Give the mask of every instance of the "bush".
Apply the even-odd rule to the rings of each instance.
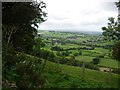
[[[99,58],[94,58],[92,62],[94,64],[98,64],[100,60]]]
[[[56,46],[52,47],[51,46],[51,50],[58,51],[63,51],[63,48]]]
[[[99,68],[95,65],[91,63],[85,63],[85,67],[91,69],[95,70],[99,70]]]
[[[22,55],[18,55],[19,59],[20,62],[18,63],[16,63],[15,68],[16,68],[15,71],[16,69],[16,74],[20,76],[16,79],[16,84],[18,88],[41,88],[43,85],[45,81],[45,80],[41,74],[41,62],[42,60],[38,58],[35,58],[31,56],[29,56],[25,54],[20,54]]]
[[[68,51],[66,51],[61,53],[63,54],[61,55],[65,56],[69,56],[70,52]]]
[[[116,68],[112,70],[113,73],[120,74],[120,68]]]
[[[56,53],[57,56],[61,56],[61,54],[59,51],[57,52]]]
[[[104,58],[104,55],[100,55],[99,58]]]
[[[82,53],[83,52],[79,51],[79,55],[82,55]]]
[[[78,56],[80,54],[76,52],[75,54],[74,52],[74,56]]]

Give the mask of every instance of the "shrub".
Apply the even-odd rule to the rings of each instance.
[[[80,54],[76,52],[75,54],[74,52],[74,56],[78,56]]]
[[[18,55],[19,59],[20,62],[18,63],[16,63],[15,68],[16,68],[15,71],[16,69],[16,74],[20,76],[16,79],[16,84],[18,88],[41,88],[43,85],[45,81],[44,80],[43,76],[41,74],[41,63],[42,59],[31,57],[33,56],[29,56],[25,54],[20,54],[22,55]]]
[[[111,71],[114,73],[120,74],[120,68],[116,68]]]
[[[99,55],[101,56],[97,56],[100,58],[104,58],[104,55]]]
[[[63,48],[56,46],[52,47],[51,46],[51,50],[58,51],[63,51]]]
[[[92,62],[94,64],[98,64],[100,60],[99,58],[94,58]]]
[[[61,54],[59,51],[57,52],[56,53],[57,56],[61,56]]]
[[[69,56],[70,52],[68,51],[66,51],[61,53],[63,54],[61,55],[65,56]]]
[[[85,67],[91,69],[95,70],[99,70],[99,68],[95,65],[92,63],[85,63]]]
[[[83,52],[79,51],[79,55],[82,55],[82,53]]]

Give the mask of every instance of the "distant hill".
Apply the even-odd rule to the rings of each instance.
[[[75,32],[79,33],[90,34],[102,34],[102,32],[100,31],[84,31],[72,30],[38,30],[38,32],[47,31],[60,32],[68,32],[77,33]]]

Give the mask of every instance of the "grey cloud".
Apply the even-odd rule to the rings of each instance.
[[[115,2],[104,2],[104,4],[103,2],[101,6],[103,10],[111,11],[116,12],[117,8],[115,4]]]
[[[52,11],[53,9],[50,10],[53,12],[48,13],[48,17],[47,21],[41,24],[40,27],[42,29],[50,30],[55,29],[62,30],[66,29],[67,30],[83,30],[81,31],[85,30],[87,31],[94,30],[92,31],[97,30],[101,31],[101,27],[106,25],[108,20],[107,20],[109,16],[114,16],[112,17],[116,16],[113,14],[116,13],[117,9],[114,3],[115,2],[100,2],[97,7],[97,5],[96,4],[96,8],[90,8],[89,10],[89,6],[81,9],[82,8],[76,9],[72,9],[72,10],[68,8],[69,12],[66,12],[62,10],[61,11],[57,13],[57,12]]]

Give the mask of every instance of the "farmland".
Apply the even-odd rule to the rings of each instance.
[[[0,2],[1,8],[1,20],[2,18],[0,37],[1,35],[0,44],[0,59],[1,59],[0,89],[9,89],[11,90],[16,89],[20,90],[24,88],[27,89],[36,89],[40,90],[49,89],[61,89],[66,88],[70,89],[95,88],[102,88],[119,89],[120,70],[119,66],[120,62],[120,19],[119,15],[120,5],[120,1],[112,1],[109,3],[103,2],[103,0],[80,0],[67,0],[64,1],[60,0],[33,0],[30,2],[21,2],[14,0],[15,2]],[[116,12],[117,8],[119,10]],[[107,18],[109,20],[106,22]]]
[[[54,85],[51,86],[51,84],[46,87],[51,87],[55,86],[54,81],[52,83],[49,79],[50,78],[54,78],[51,76],[51,72],[56,78],[56,75],[67,75],[71,77],[69,78],[76,78],[82,80],[81,78],[84,76],[84,80],[89,81],[91,81],[95,83],[101,83],[104,85],[102,86],[94,86],[93,84],[93,87],[105,87],[103,86],[110,87],[118,87],[118,81],[119,75],[109,70],[119,69],[118,64],[120,63],[112,57],[112,53],[111,51],[114,44],[114,42],[112,41],[108,41],[104,40],[103,36],[99,33],[95,34],[79,33],[71,32],[67,32],[49,31],[40,31],[40,33],[43,33],[37,38],[42,38],[42,39],[45,43],[45,47],[41,48],[47,50],[48,50],[52,52],[56,55],[55,57],[60,57],[59,63],[56,63],[57,58],[55,60],[47,61],[45,69],[46,74],[45,75],[48,79],[48,82],[50,82]],[[60,86],[61,87],[69,87],[69,84],[64,84],[69,82],[65,80],[64,79],[61,83],[59,81],[56,83],[59,83],[56,87],[59,87],[59,86],[62,83],[64,85]],[[98,57],[99,61],[97,64],[93,64],[93,59],[94,59]],[[83,62],[85,64],[84,68],[82,66]],[[104,68],[107,68],[108,71],[104,70]],[[84,74],[82,69],[85,69]],[[87,82],[88,86],[89,85],[90,82]],[[59,72],[59,74],[55,73],[58,72]],[[112,80],[112,82],[110,81],[108,80]],[[91,86],[91,85],[89,86],[90,88]],[[108,85],[106,84],[109,83]],[[102,71],[101,69],[102,67]],[[59,71],[60,69],[60,73]]]
[[[100,58],[100,62],[99,65],[102,66],[114,68],[118,68],[118,61],[116,61],[116,60],[112,58],[111,54],[112,54],[109,45],[113,45],[113,42],[111,41],[105,41],[102,39],[102,35],[100,34],[91,34],[93,35],[88,34],[74,33],[73,34],[68,32],[69,33],[65,32],[55,32],[43,31],[43,36],[41,36],[46,43],[46,44],[45,48],[51,50],[51,47],[54,46],[58,46],[59,47],[70,52],[70,55],[68,56],[74,56],[74,54],[78,54],[80,50],[82,53],[81,55],[77,55],[74,57],[78,60],[85,62],[91,62],[93,58],[98,57]],[[56,39],[56,40],[52,46],[52,40],[52,39]],[[68,38],[72,38],[70,37],[75,37],[74,40],[74,41]],[[46,37],[48,37],[47,39],[46,41]],[[60,44],[62,43],[64,42],[64,44]],[[57,41],[58,38],[59,41]],[[85,41],[87,43],[84,43]],[[58,51],[53,51],[56,52]],[[83,43],[81,43],[82,41]],[[62,52],[61,50],[60,52]]]
[[[113,81],[110,81],[110,77],[109,73],[102,72],[89,69],[87,69],[86,68],[85,73],[84,79],[87,81],[91,81],[99,83],[102,83],[104,85],[108,85],[105,87],[114,87],[114,88],[118,87],[118,75],[116,74],[112,74],[112,79],[111,80]],[[74,78],[81,79],[82,77],[82,68],[78,67],[72,66],[61,64],[59,67],[60,70],[61,68],[61,73],[60,71],[61,74],[70,76]],[[57,66],[55,63],[49,62],[46,64],[46,72],[48,72],[48,71],[53,73],[54,70],[54,73],[57,72],[56,66]],[[55,78],[53,75],[53,80]],[[91,87],[92,88],[95,88],[93,87],[95,86]],[[109,84],[109,85],[106,84],[110,83]],[[89,88],[90,88],[90,87],[86,87]],[[64,83],[64,80],[63,81]]]

